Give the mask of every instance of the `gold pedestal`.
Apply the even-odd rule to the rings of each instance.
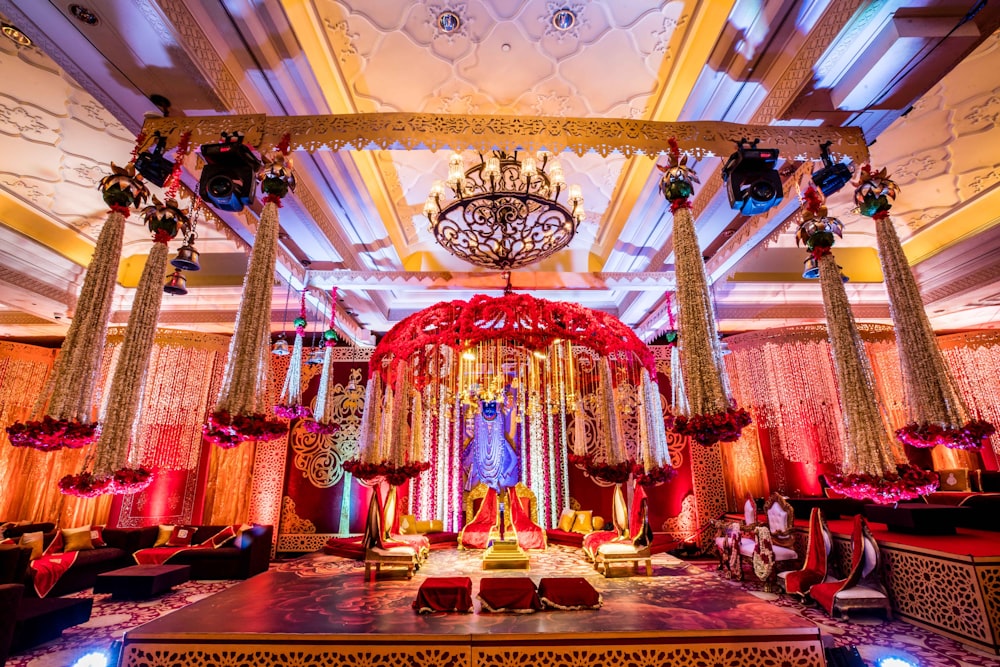
[[[529,569],[529,556],[520,548],[515,540],[498,540],[493,542],[484,554],[482,566],[483,570],[500,569]]]

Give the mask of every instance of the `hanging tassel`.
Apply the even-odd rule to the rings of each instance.
[[[146,261],[135,295],[117,365],[111,381],[106,411],[100,436],[97,443],[92,473],[95,479],[110,479],[111,483],[106,488],[106,493],[125,494],[138,493],[152,482],[153,472],[141,465],[133,467],[128,460],[132,429],[137,417],[142,389],[156,333],[156,328],[163,295],[162,280],[167,263],[169,241],[176,237],[180,226],[188,224],[187,216],[178,208],[176,200],[170,199],[164,204],[154,197],[154,204],[143,211],[148,227],[154,234],[154,242]],[[78,490],[76,476],[69,475],[60,480],[60,491],[73,495]]]
[[[866,164],[854,197],[860,210],[871,216],[875,223],[879,253],[887,290],[900,360],[908,411],[909,423],[895,432],[901,443],[923,448],[941,445],[956,449],[975,450],[982,446],[983,439],[995,433],[995,427],[983,419],[969,419],[968,409],[956,389],[938,345],[924,307],[916,281],[911,271],[889,213],[899,187],[887,177],[884,169],[874,174]]]
[[[203,429],[206,439],[224,448],[234,447],[245,441],[264,441],[279,438],[287,433],[287,423],[266,415],[264,406],[269,354],[272,290],[278,246],[279,217],[278,212],[282,199],[294,186],[294,178],[281,153],[263,167],[261,189],[265,194],[264,205],[250,258],[222,385],[215,407]]]
[[[300,310],[299,315],[294,322],[296,333],[288,368],[280,398],[280,403],[274,406],[275,415],[285,419],[308,418],[312,415],[311,410],[306,406],[302,404],[302,389],[301,385],[303,354],[304,334],[307,324],[306,313],[305,290],[303,291],[300,298]]]
[[[672,427],[675,432],[706,445],[737,440],[743,428],[752,421],[747,410],[734,408],[726,393],[725,373],[705,267],[699,247],[690,203],[687,198],[693,193],[694,174],[686,165],[687,155],[679,159],[679,152],[672,143],[671,164],[664,171],[660,186],[661,191],[670,203],[674,218],[673,237],[676,267],[680,356],[683,382],[689,413],[676,416]]]
[[[305,427],[310,432],[325,435],[331,435],[337,433],[340,429],[339,424],[329,421],[334,409],[333,403],[334,393],[332,389],[333,373],[331,361],[333,348],[336,344],[337,336],[335,328],[337,287],[333,287],[331,294],[331,315],[328,329],[324,333],[324,354],[323,363],[315,405],[314,421],[307,422]]]
[[[873,500],[877,503],[893,503],[927,493],[937,487],[936,475],[927,475],[922,471],[897,460],[880,411],[870,365],[847,298],[843,276],[830,249],[843,226],[838,219],[829,218],[816,189],[811,185],[803,197],[805,204],[799,238],[804,239],[811,256],[817,262],[827,322],[828,333],[838,384],[838,388],[846,435],[844,446],[844,474],[826,475],[827,481],[836,491],[854,498]]]
[[[100,182],[103,199],[110,209],[97,241],[92,259],[87,269],[75,312],[46,387],[38,399],[34,413],[42,419],[11,424],[7,430],[11,444],[47,451],[63,448],[78,448],[91,444],[98,435],[97,424],[92,421],[93,401],[117,276],[126,219],[132,206],[141,206],[150,194],[131,163],[124,169],[111,163],[112,172]]]

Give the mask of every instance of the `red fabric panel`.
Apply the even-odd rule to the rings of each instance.
[[[808,592],[812,586],[823,582],[827,573],[827,555],[825,541],[823,537],[821,526],[822,521],[820,508],[813,507],[811,511],[808,539],[808,548],[802,570],[789,573],[785,580],[786,592],[804,594]]]
[[[198,545],[191,547],[156,547],[137,550],[133,556],[137,564],[142,565],[161,565],[165,563],[175,554],[191,550],[206,549],[204,548],[212,549],[211,542],[206,544]]]
[[[69,553],[60,553],[44,556],[31,562],[30,566],[34,570],[33,583],[38,598],[43,598],[49,593],[59,580],[72,565],[78,556],[80,552],[71,552]]]
[[[855,515],[851,539],[852,545],[852,555],[851,570],[846,579],[834,582],[818,584],[811,587],[810,594],[829,614],[833,615],[833,604],[835,595],[842,590],[854,586],[859,580],[861,576],[864,552],[863,532],[864,518],[860,515]]]
[[[541,527],[531,521],[528,511],[529,498],[520,499],[512,488],[509,493],[511,516],[511,520],[519,546],[524,549],[546,549],[545,535]]]
[[[497,522],[498,503],[496,490],[489,488],[482,505],[470,524],[465,527],[460,534],[459,541],[462,546],[467,547],[485,549],[488,545],[490,532]]]
[[[602,597],[584,577],[566,577],[564,578],[544,578],[540,580],[538,588],[539,597],[546,606],[559,609],[572,608],[581,608],[598,609],[602,604]]]
[[[420,586],[416,599],[412,604],[412,608],[419,613],[440,612],[458,612],[469,613],[473,612],[472,591],[472,583],[470,577],[428,577]]]
[[[478,596],[483,606],[482,612],[493,612],[508,611],[530,613],[543,608],[534,583],[529,577],[499,577],[497,578],[483,578],[480,582],[480,588]]]

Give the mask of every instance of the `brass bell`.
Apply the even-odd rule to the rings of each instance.
[[[321,364],[324,362],[325,352],[324,348],[320,347],[316,347],[310,351],[309,355],[306,358],[304,364],[312,366]]]
[[[169,263],[176,268],[181,270],[196,271],[200,270],[199,253],[195,247],[189,242],[179,248],[177,256],[173,259]]]
[[[289,346],[283,335],[273,344],[271,352],[276,356],[288,356],[290,352]]]
[[[178,268],[169,276],[163,289],[165,293],[173,295],[186,295],[188,292],[186,285],[186,278]]]
[[[819,269],[818,260],[813,257],[808,257],[804,262],[805,268],[803,272],[802,277],[806,279],[818,279],[820,274]]]

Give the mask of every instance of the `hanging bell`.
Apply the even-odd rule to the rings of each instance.
[[[818,260],[812,257],[808,257],[804,262],[805,268],[801,276],[806,279],[818,279],[820,275]]]
[[[272,347],[272,354],[276,356],[286,356],[290,354],[290,351],[288,343],[285,339],[283,333]]]
[[[168,278],[163,289],[165,293],[173,295],[186,295],[188,292],[186,285],[186,278],[182,273],[180,269],[176,269]]]
[[[323,364],[324,358],[324,349],[320,347],[312,349],[306,358],[304,363],[311,366]]]
[[[174,259],[170,260],[170,264],[180,270],[196,271],[200,270],[199,253],[193,245],[187,243],[180,247],[177,255]]]

